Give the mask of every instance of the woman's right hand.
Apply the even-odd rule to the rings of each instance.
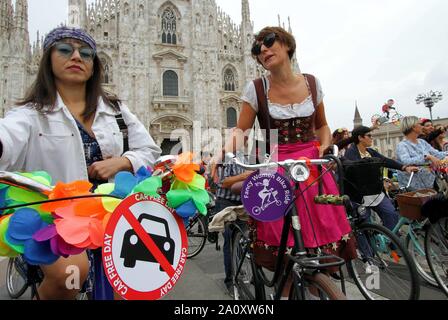
[[[442,161],[436,157],[431,155],[428,155],[427,158],[434,166],[438,168],[439,167],[442,165]]]

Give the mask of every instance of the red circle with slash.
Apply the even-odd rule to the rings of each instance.
[[[139,193],[132,195],[124,200],[120,204],[114,211],[105,230],[102,252],[103,266],[106,276],[114,291],[127,300],[156,300],[162,298],[171,291],[178,282],[183,272],[187,257],[188,246],[187,237],[183,220],[170,208],[166,204],[166,200],[162,198],[156,198]]]

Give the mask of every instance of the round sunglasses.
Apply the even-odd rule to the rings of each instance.
[[[275,41],[277,37],[275,33],[271,33],[267,35],[266,35],[261,43],[257,41],[254,44],[251,51],[252,55],[257,56],[261,54],[261,46],[263,45],[267,48],[271,48],[275,42]]]
[[[69,43],[60,42],[55,44],[54,47],[58,53],[62,56],[66,58],[71,58],[75,50],[77,50],[82,60],[90,62],[94,60],[95,56],[95,52],[92,48],[88,47],[76,47],[73,45]]]

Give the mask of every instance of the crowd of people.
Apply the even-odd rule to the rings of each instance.
[[[46,170],[57,181],[90,180],[94,185],[111,180],[118,171],[136,172],[141,166],[153,166],[162,150],[156,145],[145,127],[117,97],[104,91],[101,86],[103,68],[97,55],[95,40],[86,32],[77,28],[59,27],[48,34],[44,42],[44,51],[37,78],[27,96],[0,121],[0,170],[17,171],[31,171]],[[433,187],[434,180],[429,171],[425,172],[415,167],[429,162],[436,166],[447,157],[446,127],[440,126],[433,127],[429,120],[421,121],[414,117],[407,117],[402,120],[402,129],[405,139],[397,147],[397,160],[388,159],[373,149],[373,128],[363,127],[356,128],[351,132],[345,128],[336,130],[332,135],[326,119],[324,100],[324,91],[318,78],[312,75],[293,72],[291,62],[296,50],[296,43],[293,36],[280,27],[266,27],[256,35],[252,49],[253,57],[269,74],[248,83],[242,95],[243,103],[236,130],[223,149],[210,160],[206,173],[210,178],[210,183],[216,187],[216,212],[241,203],[241,198],[230,191],[232,185],[247,178],[250,173],[225,162],[226,152],[236,152],[242,149],[240,133],[253,128],[256,117],[261,128],[266,130],[265,141],[270,145],[270,130],[278,129],[278,142],[271,154],[278,160],[321,157],[331,144],[341,145],[341,156],[353,160],[375,157],[384,159],[388,168],[400,171],[399,182],[403,183],[410,173],[419,170],[412,186],[416,188]],[[316,186],[307,189],[296,201],[301,222],[305,247],[312,249],[321,248],[349,259],[355,258],[356,249],[344,208],[333,206],[317,207],[313,200],[318,191]],[[66,288],[66,265],[78,265],[83,279],[87,276],[88,263],[87,254],[66,258],[62,258],[52,265],[42,267],[45,277],[39,291],[41,299],[73,299],[77,292]],[[250,223],[257,261],[270,266],[275,260],[284,221],[264,222],[251,220]],[[365,204],[379,213],[387,227],[392,229],[399,217],[385,192],[363,200]],[[225,282],[228,287],[231,282],[229,233],[226,229],[224,249]],[[337,183],[330,174],[323,177],[323,193],[337,194]],[[287,245],[293,247],[294,241],[291,233]],[[393,108],[390,100],[388,112]]]

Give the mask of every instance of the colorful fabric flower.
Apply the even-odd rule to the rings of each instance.
[[[48,199],[52,200],[73,197],[87,195],[91,194],[90,191],[93,185],[87,181],[77,181],[69,183],[63,183],[61,182],[57,183],[52,192],[48,195]],[[42,204],[41,209],[47,212],[53,212],[57,209],[71,204],[73,200],[63,200],[65,201],[60,201]]]
[[[54,222],[57,232],[66,243],[81,249],[96,249],[101,247],[103,242],[104,231],[110,218],[111,214],[105,210],[100,199],[94,198],[88,200],[87,202],[82,200],[74,201],[71,205],[54,210],[57,217]]]
[[[184,153],[179,155],[177,160],[172,169],[175,176],[177,180],[187,183],[191,183],[195,176],[196,172],[200,170],[200,165],[192,163],[193,157],[193,153]]]
[[[84,250],[71,245],[64,241],[64,239],[57,233],[56,226],[52,224],[38,231],[33,235],[33,239],[38,242],[43,242],[50,241],[50,247],[53,253],[57,256],[61,256],[67,258],[72,255],[77,255],[81,254]]]
[[[38,242],[33,239],[33,235],[40,230],[48,227],[48,223],[44,222],[39,214],[36,210],[25,208],[17,211],[10,219],[8,228],[5,239],[9,244],[17,246],[23,246],[23,256],[28,263],[32,265],[47,265],[52,264],[58,260],[59,256],[54,254],[51,249],[51,245],[49,241],[45,242]]]

